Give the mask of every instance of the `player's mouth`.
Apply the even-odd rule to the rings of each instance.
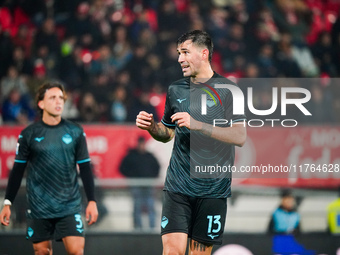
[[[55,108],[57,111],[61,111],[62,109],[62,107],[57,107]]]
[[[189,69],[189,65],[182,65],[182,72],[187,72]]]

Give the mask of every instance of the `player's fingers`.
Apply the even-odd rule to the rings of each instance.
[[[10,220],[10,216],[8,215],[2,215],[0,220],[2,225],[7,226],[9,225]]]
[[[136,120],[136,123],[137,127],[144,128],[148,128],[152,125],[151,121]]]
[[[180,119],[180,117],[181,119],[180,114],[176,113],[177,114],[173,114],[171,117],[172,122],[174,122]]]
[[[140,111],[138,115],[137,114],[137,118],[143,118],[152,119],[153,115],[154,114],[150,114],[144,111]]]
[[[97,221],[98,215],[99,214],[94,213],[92,214],[90,214],[90,220],[88,221],[88,225],[92,225],[93,224]]]

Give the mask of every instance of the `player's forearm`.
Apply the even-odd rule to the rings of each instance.
[[[215,127],[212,125],[205,123],[201,122],[200,126],[198,130],[199,131],[207,136],[222,142],[234,145],[241,147],[243,146],[246,140],[246,128],[241,124],[237,124],[231,127]]]
[[[14,200],[21,185],[21,181],[22,181],[26,165],[26,163],[19,163],[15,162],[12,170],[9,176],[8,183],[6,190],[5,199],[11,200],[12,204]]]
[[[155,123],[151,129],[149,130],[148,131],[153,138],[158,141],[165,143],[171,140],[174,136],[174,129],[171,129],[167,127],[160,122],[161,123]]]
[[[89,202],[90,201],[95,201],[94,187],[95,187],[94,183],[94,179],[92,171],[90,162],[87,162],[79,164],[80,176],[82,180],[86,196]]]

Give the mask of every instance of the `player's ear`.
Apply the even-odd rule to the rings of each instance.
[[[203,49],[202,54],[202,59],[205,60],[209,60],[209,50],[207,49]]]
[[[38,107],[43,110],[44,106],[44,102],[42,100],[38,102]]]

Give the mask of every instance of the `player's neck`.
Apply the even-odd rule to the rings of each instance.
[[[47,114],[44,113],[42,119],[43,122],[48,125],[53,126],[57,125],[61,122],[61,118],[60,114],[59,116],[54,116]]]
[[[204,68],[200,70],[201,71],[196,74],[198,75],[192,76],[191,77],[191,81],[195,83],[200,82],[205,82],[209,80],[214,75],[214,71],[212,69],[210,65],[209,65]]]

